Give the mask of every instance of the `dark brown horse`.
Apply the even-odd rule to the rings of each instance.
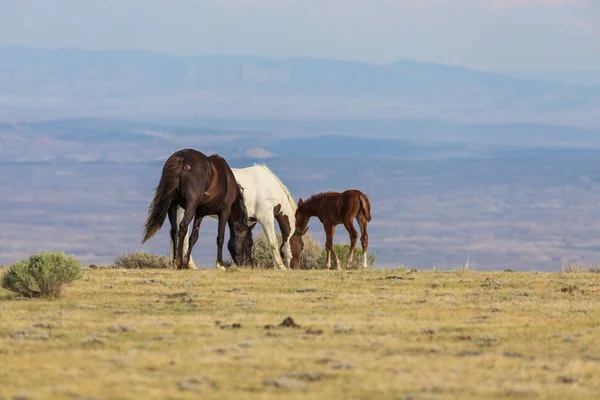
[[[235,263],[242,264],[246,262],[246,257],[252,250],[244,247],[252,246],[251,233],[248,227],[248,217],[241,188],[237,183],[232,171],[226,161],[218,155],[207,156],[195,149],[183,149],[172,154],[165,162],[160,180],[149,208],[148,216],[144,229],[143,244],[152,237],[161,228],[167,214],[171,225],[170,233],[173,244],[174,261],[177,268],[187,268],[192,249],[198,238],[201,221],[206,215],[218,215],[217,253],[216,268],[223,270],[222,249],[224,242],[225,223],[228,223],[230,230],[229,250]],[[194,222],[187,252],[183,256],[183,247],[189,224],[193,218]],[[176,225],[177,211],[178,206],[186,210],[178,230]]]
[[[361,233],[361,243],[363,251],[363,268],[367,267],[367,256],[368,242],[367,223],[371,221],[370,202],[367,195],[358,190],[348,190],[341,193],[337,192],[325,192],[316,194],[304,201],[299,198],[297,209],[295,214],[296,224],[294,235],[290,241],[292,249],[292,257],[291,267],[296,268],[299,262],[301,252],[303,245],[301,238],[308,230],[308,223],[311,217],[318,217],[323,224],[326,236],[327,268],[331,268],[331,253],[334,255],[337,269],[341,269],[340,261],[333,247],[333,239],[337,225],[343,224],[350,235],[350,248],[347,265],[352,262],[358,234],[353,225],[353,218],[357,219]]]

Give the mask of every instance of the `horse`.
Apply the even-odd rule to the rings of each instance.
[[[243,247],[251,244],[251,230],[248,226],[248,215],[244,200],[243,190],[237,183],[231,169],[225,160],[217,154],[207,156],[201,152],[193,149],[182,149],[172,154],[166,161],[153,199],[149,207],[148,216],[144,229],[142,245],[153,236],[162,226],[167,215],[171,226],[170,233],[172,255],[177,269],[188,268],[192,249],[198,238],[201,221],[206,215],[217,215],[218,223],[216,269],[223,270],[222,249],[224,242],[225,223],[229,226],[231,238],[228,247],[232,257],[236,263],[242,264],[246,261],[244,255],[252,251]],[[183,246],[190,222],[194,220],[189,246],[184,253]],[[178,206],[185,210],[178,228],[176,223]]]
[[[274,173],[265,165],[256,165],[244,168],[231,168],[237,182],[244,190],[245,203],[248,213],[249,226],[252,231],[258,221],[261,225],[273,252],[276,267],[283,270],[290,268],[291,261],[293,257],[290,241],[291,234],[295,229],[295,220],[296,204],[288,189]],[[277,239],[275,231],[275,219],[278,223],[282,237],[282,244],[277,247]],[[183,217],[183,210],[179,208],[177,214],[178,226]],[[189,258],[192,268],[196,268],[193,258]],[[187,235],[184,241],[184,250],[188,246]],[[243,254],[248,259],[252,258],[247,254]],[[244,249],[251,248],[246,245]]]
[[[358,234],[353,225],[353,218],[357,219],[361,233],[361,242],[363,253],[362,267],[367,269],[367,256],[368,242],[367,223],[371,221],[371,208],[368,196],[360,191],[352,189],[341,192],[324,192],[313,195],[305,201],[299,199],[295,215],[296,221],[296,228],[291,243],[294,254],[301,252],[303,245],[301,238],[308,230],[308,223],[311,218],[317,216],[322,223],[326,234],[326,268],[331,269],[331,253],[336,259],[336,269],[341,270],[340,261],[333,247],[333,239],[337,225],[343,224],[349,234],[351,243],[347,261],[347,265],[352,262]],[[299,263],[299,256],[293,259],[292,263]]]

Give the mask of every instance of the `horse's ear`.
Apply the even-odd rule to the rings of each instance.
[[[299,197],[298,206],[301,206],[303,204],[303,200],[300,198]]]
[[[308,226],[306,226],[304,230],[302,235],[305,235],[306,234],[308,230]]]

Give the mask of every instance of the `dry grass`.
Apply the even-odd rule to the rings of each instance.
[[[565,274],[456,271],[305,271],[239,270],[235,272],[104,269],[91,269],[58,300],[17,300],[10,292],[0,291],[0,398],[21,395],[31,399],[113,398],[167,399],[322,398],[375,399],[498,399],[502,398],[593,399],[600,390],[600,344],[598,340],[600,275],[593,273]],[[276,327],[289,315],[301,327]]]

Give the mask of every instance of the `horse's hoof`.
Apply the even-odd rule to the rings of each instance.
[[[222,271],[226,271],[226,267],[221,264],[222,263],[217,262],[216,265],[216,269]]]

